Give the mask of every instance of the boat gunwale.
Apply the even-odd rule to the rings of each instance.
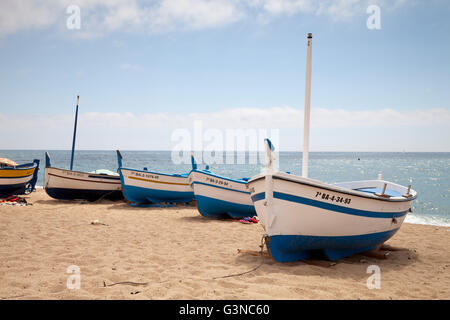
[[[237,192],[245,194],[251,195],[251,193],[246,191],[236,190],[237,189],[228,188],[216,185],[210,184],[205,183],[197,181],[195,181],[190,184],[190,185],[193,189],[193,186],[194,184],[203,185],[210,187],[218,188],[221,189],[233,192]],[[230,202],[232,201],[227,201]],[[195,194],[195,191],[194,192]]]
[[[320,185],[311,181],[300,181],[293,178],[285,177],[280,176],[275,173],[271,176],[275,179],[287,181],[291,182],[323,189],[363,198],[383,201],[390,202],[404,202],[411,201],[417,198],[417,193],[413,190],[415,194],[408,198],[404,197],[393,197],[387,198],[377,197],[376,195],[367,193],[360,191],[356,191],[335,186],[335,187],[328,184],[324,185]],[[266,175],[262,175],[254,177],[247,182],[248,185],[253,182],[263,179],[265,179]]]
[[[67,177],[47,172],[47,170],[45,170],[45,175],[49,175],[58,177],[64,179],[68,179],[81,181],[97,183],[105,183],[116,184],[120,184],[120,176],[110,175],[106,175],[98,176],[98,175],[86,172],[71,170],[52,167],[45,167],[45,169],[54,169],[63,171],[68,172],[73,172],[77,173],[86,174],[88,175],[88,177],[83,179],[72,177]],[[88,178],[95,179],[114,180],[118,180],[116,181],[103,181],[87,180]],[[97,176],[92,176],[92,175],[96,175]]]
[[[21,170],[29,170],[35,168],[37,168],[38,164],[34,162],[32,163],[21,164],[17,166],[10,166],[0,167],[0,170],[6,170],[10,171]]]
[[[126,170],[139,172],[146,173],[161,175],[166,176],[178,178],[182,178],[186,179],[189,177],[190,171],[189,173],[181,174],[171,174],[161,173],[150,171],[141,170],[137,169],[133,169],[124,167],[119,167],[118,170]],[[121,175],[121,172],[120,173]]]
[[[234,182],[241,184],[247,184],[248,181],[243,180],[239,179],[235,179],[222,176],[219,175],[211,172],[212,171],[201,170],[197,169],[193,169],[189,174],[189,175],[194,172],[203,173],[203,174],[215,177],[229,181]]]

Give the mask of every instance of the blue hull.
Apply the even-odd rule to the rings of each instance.
[[[141,204],[153,204],[170,202],[173,203],[188,203],[194,200],[194,192],[181,192],[161,190],[151,189],[124,185],[122,182],[123,193],[126,199],[132,203]]]
[[[364,235],[348,236],[313,236],[291,235],[277,235],[271,236],[268,240],[268,247],[273,258],[279,262],[291,262],[310,258],[313,254],[319,251],[324,254],[330,260],[336,260],[369,250],[375,249],[377,245],[381,244],[393,236],[399,229],[395,229],[389,231]]]
[[[100,199],[119,200],[123,199],[122,191],[118,190],[114,191],[96,190],[76,189],[54,188],[46,188],[45,190],[47,194],[51,197],[55,199],[62,200],[81,200],[79,199],[90,201],[95,201]]]
[[[197,195],[195,198],[197,202],[197,206],[199,211],[203,216],[213,218],[226,218],[241,219],[245,217],[251,217],[256,216],[256,212],[253,205],[243,205],[216,199],[208,197],[202,196]]]

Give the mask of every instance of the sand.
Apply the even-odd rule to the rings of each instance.
[[[24,207],[0,206],[0,299],[450,299],[450,228],[444,227],[404,224],[399,232],[386,243],[408,250],[391,252],[386,260],[357,255],[337,261],[335,265],[327,267],[298,262],[292,263],[278,263],[271,259],[239,253],[237,249],[258,251],[263,229],[262,224],[244,224],[237,222],[212,220],[201,217],[196,209],[187,207],[159,208],[133,208],[122,202],[103,201],[98,203],[86,203],[52,200],[42,189],[25,198],[34,205]],[[367,289],[367,279],[373,274],[366,271],[370,265],[378,265],[381,271],[380,289]],[[80,271],[80,289],[68,289],[67,280],[71,275],[66,270],[74,264]],[[254,271],[243,275],[224,278],[214,278],[245,272],[259,266],[263,260],[262,265]],[[97,219],[99,224],[90,224]]]

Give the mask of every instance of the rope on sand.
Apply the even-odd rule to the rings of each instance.
[[[98,220],[95,220],[91,221],[88,225],[87,223],[77,224],[69,226],[70,227],[84,226],[91,225],[100,225],[109,226],[109,224],[107,224],[103,223]]]
[[[247,274],[255,271],[263,265],[265,261],[265,256],[263,250],[266,243],[266,240],[268,236],[265,234],[264,234],[261,239],[260,249],[261,247],[260,253],[261,259],[262,257],[260,264],[250,270],[249,270],[245,272],[223,276],[216,277],[212,278],[213,280],[226,278],[239,276]]]
[[[113,191],[103,194],[102,196],[95,200],[90,203],[94,203],[97,202],[101,200],[107,196],[111,194],[112,194],[118,190],[113,190]]]
[[[111,284],[106,284],[106,283],[104,280],[103,283],[104,287],[108,287],[116,285],[123,285],[140,286],[144,286],[148,285],[148,282],[143,282],[143,283],[127,281],[119,282]]]

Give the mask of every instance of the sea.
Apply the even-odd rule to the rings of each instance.
[[[329,183],[348,181],[377,179],[380,173],[384,180],[407,186],[411,184],[413,189],[418,192],[418,198],[412,203],[412,212],[407,215],[406,222],[410,223],[445,226],[450,226],[450,152],[397,152],[309,152],[309,177],[318,180]],[[200,168],[205,168],[205,162],[209,162],[210,170],[217,174],[233,178],[250,177],[259,173],[264,166],[264,158],[262,154],[256,155],[248,152],[244,154],[234,153],[214,154],[216,162],[205,156],[206,161],[202,161],[203,154],[195,153]],[[141,169],[146,168],[150,171],[165,173],[186,173],[190,171],[191,167],[190,161],[180,161],[180,154],[174,154],[170,151],[121,151],[123,158],[123,167]],[[75,152],[73,170],[88,172],[98,169],[106,169],[116,172],[118,167],[116,151],[107,151],[81,150]],[[0,158],[5,157],[20,163],[32,162],[33,159],[40,159],[41,163],[37,185],[44,186],[45,150],[0,150]],[[279,152],[277,155],[279,170],[301,175],[302,152]],[[70,169],[71,150],[55,150],[49,151],[52,166],[65,169]]]

